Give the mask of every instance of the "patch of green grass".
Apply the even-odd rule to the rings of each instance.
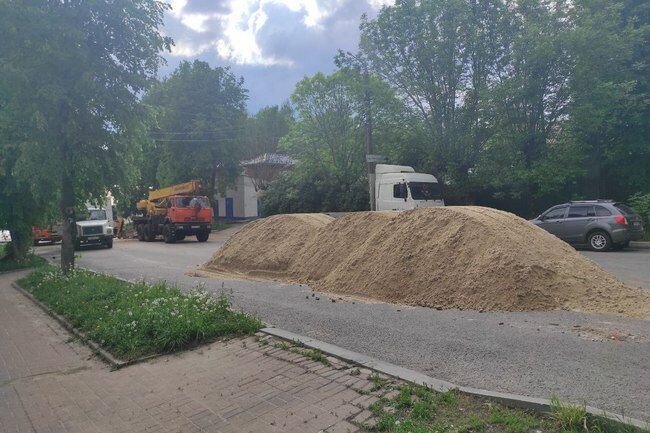
[[[291,347],[292,346],[288,343],[283,341],[281,342],[274,343],[273,347],[278,349],[285,350],[289,350]]]
[[[458,428],[458,433],[471,433],[480,432],[484,431],[487,425],[483,418],[476,414],[471,414],[466,417],[460,420]]]
[[[439,393],[422,386],[402,386],[399,393],[390,399],[382,398],[371,405],[369,409],[376,417],[377,422],[372,430],[395,433],[419,433],[423,432],[454,433],[529,433],[537,431],[548,433],[642,433],[632,427],[628,427],[597,417],[588,416],[583,407],[560,403],[557,399],[553,400],[552,415],[544,416],[517,409],[509,409],[499,404],[489,403],[482,399],[462,394],[455,390]],[[387,387],[395,386],[391,382]]]
[[[319,362],[325,365],[329,366],[330,364],[326,357],[320,350],[314,349],[303,349],[294,347],[288,350],[292,352],[306,357],[314,361]]]
[[[394,415],[386,413],[383,413],[379,419],[375,427],[377,431],[383,432],[387,432],[394,431],[396,419]]]
[[[380,390],[388,381],[389,380],[376,374],[371,374],[368,378],[373,384],[371,391],[372,392]]]
[[[525,433],[540,424],[540,420],[529,414],[521,411],[516,411],[501,407],[494,407],[491,411],[487,419],[489,423],[496,424],[503,426],[508,433]]]
[[[36,268],[44,265],[47,263],[46,260],[41,257],[31,254],[21,260],[17,260],[6,258],[4,257],[0,259],[0,272],[32,268]]]
[[[551,397],[551,417],[556,425],[564,431],[567,432],[577,432],[584,429],[587,424],[587,415],[585,405],[576,405],[568,403],[563,403],[556,397]]]
[[[223,230],[229,227],[231,225],[221,220],[216,220],[218,221],[213,221],[212,226],[212,231],[218,231]]]
[[[18,282],[34,296],[71,322],[77,328],[117,357],[127,360],[153,354],[171,352],[194,346],[221,337],[231,337],[255,334],[263,325],[260,321],[244,313],[230,310],[230,300],[225,297],[216,298],[198,288],[189,294],[183,294],[176,288],[161,284],[152,285],[144,283],[129,284],[109,276],[76,269],[66,276],[53,266],[42,266]]]
[[[416,420],[421,421],[427,421],[432,419],[435,409],[435,405],[429,401],[421,400],[413,403],[413,408],[410,414],[410,417]]]
[[[410,386],[403,386],[400,390],[400,392],[395,399],[395,407],[399,409],[404,409],[409,408],[413,406],[413,402],[411,398],[411,394],[412,390]]]
[[[438,394],[435,399],[437,402],[443,405],[451,406],[455,406],[459,403],[458,402],[456,391],[452,389],[442,393]]]

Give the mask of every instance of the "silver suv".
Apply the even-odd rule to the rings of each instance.
[[[533,220],[531,222],[569,243],[585,245],[595,251],[619,250],[628,246],[630,241],[643,239],[644,229],[641,217],[631,208],[627,205],[609,200],[591,200],[589,201],[574,201],[552,207]]]

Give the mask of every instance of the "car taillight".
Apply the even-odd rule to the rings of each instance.
[[[623,216],[615,216],[615,222],[620,225],[628,225],[627,219]]]

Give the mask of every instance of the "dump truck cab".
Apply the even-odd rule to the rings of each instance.
[[[150,191],[148,200],[142,200],[138,202],[137,207],[141,214],[133,218],[139,241],[153,241],[160,234],[167,243],[173,243],[180,240],[184,240],[186,236],[195,236],[199,242],[204,242],[208,239],[211,229],[213,213],[209,200],[206,196],[197,194],[203,189],[200,181],[192,181],[157,190]]]

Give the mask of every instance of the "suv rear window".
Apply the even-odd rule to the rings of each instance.
[[[622,203],[615,203],[614,206],[624,215],[635,215],[636,213],[633,209],[626,205]]]
[[[606,208],[602,206],[597,206],[599,205],[595,206],[595,210],[596,216],[610,216],[612,215],[611,211]]]

